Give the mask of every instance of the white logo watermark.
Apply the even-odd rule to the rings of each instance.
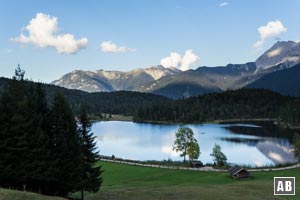
[[[295,195],[295,177],[274,177],[274,195]]]

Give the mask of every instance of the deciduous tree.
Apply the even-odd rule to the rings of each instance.
[[[186,155],[188,155],[191,160],[196,159],[199,157],[200,153],[200,149],[198,143],[198,142],[195,138],[192,129],[189,128],[184,126],[181,126],[176,133],[176,138],[174,142],[173,149],[174,150],[177,152],[181,152],[180,157],[181,155],[184,159],[184,163],[186,160]]]
[[[221,146],[217,144],[216,143],[213,149],[213,152],[209,155],[213,157],[213,160],[217,166],[222,166],[226,165],[227,161],[227,158],[223,152],[222,154],[221,147]]]

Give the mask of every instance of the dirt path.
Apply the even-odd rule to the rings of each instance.
[[[291,169],[300,168],[300,163],[298,164],[296,164],[291,166],[276,168],[271,168],[255,169],[250,169],[247,171],[253,171],[251,172],[260,171],[278,171]]]
[[[101,159],[101,161],[117,163],[130,165],[135,166],[147,167],[158,168],[168,169],[181,170],[200,171],[206,171],[223,172],[227,172],[227,170],[221,169],[216,169],[212,167],[208,166],[203,167],[199,168],[192,168],[186,167],[172,166],[156,165],[148,164],[144,164],[132,162],[121,161],[105,159]],[[298,164],[297,164],[290,166],[278,168],[269,168],[253,169],[249,169],[247,170],[251,172],[260,171],[275,171],[286,170],[291,169],[300,168],[300,163]]]

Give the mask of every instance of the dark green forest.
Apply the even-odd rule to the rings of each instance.
[[[172,100],[162,96],[152,94],[136,92],[122,91],[112,92],[108,92],[88,93],[83,91],[77,90],[72,90],[48,84],[41,84],[44,89],[45,88],[47,101],[49,105],[53,102],[54,94],[57,90],[64,94],[65,97],[69,103],[71,108],[77,116],[80,112],[82,107],[86,107],[85,108],[89,116],[94,119],[101,119],[103,113],[112,114],[119,114],[128,116],[132,116],[135,114],[137,107],[142,107],[148,105],[155,105],[164,102],[171,102]],[[5,78],[0,78],[0,94],[4,86],[8,84],[12,80]],[[30,81],[25,81],[24,84],[36,84]]]
[[[93,167],[98,157],[93,134],[90,132],[91,128],[91,124],[83,108],[77,120],[64,96],[60,91],[56,91],[53,96],[51,103],[49,103],[43,85],[30,82],[24,80],[24,71],[17,67],[14,78],[3,86],[0,98],[0,181],[0,187],[30,191],[49,195],[66,196],[71,192],[80,191],[89,191],[94,192],[98,191],[102,182],[100,167]]]
[[[296,125],[300,123],[300,99],[295,97],[283,96],[273,91],[262,89],[240,89],[233,91],[228,91],[221,93],[212,93],[196,97],[192,97],[187,99],[177,100],[166,103],[162,102],[158,104],[140,107],[134,115],[134,120],[142,122],[145,121],[155,121],[193,123],[217,120],[238,119],[252,119],[256,118],[263,119],[267,118],[276,119],[285,123]]]

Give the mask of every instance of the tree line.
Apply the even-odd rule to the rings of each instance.
[[[2,88],[0,100],[0,187],[31,191],[49,195],[66,196],[71,192],[78,191],[89,191],[94,192],[98,191],[102,183],[101,172],[101,167],[94,165],[98,157],[95,141],[93,135],[90,131],[91,127],[86,111],[83,108],[76,121],[70,106],[61,92],[55,92],[52,103],[48,104],[46,92],[41,84],[35,84],[24,79],[25,72],[18,67],[12,80]]]
[[[48,84],[40,84],[46,92],[46,97],[48,104],[52,104],[54,98],[54,94],[58,91],[63,93],[71,108],[74,114],[79,115],[83,106],[88,114],[90,118],[102,120],[106,115],[115,114],[129,116],[133,116],[139,106],[140,107],[158,104],[161,102],[172,102],[172,100],[165,97],[153,94],[147,93],[136,92],[128,91],[104,92],[100,92],[90,93],[78,90],[68,89]],[[4,88],[12,80],[4,78],[0,78],[0,94]],[[31,84],[35,84],[33,82],[25,81]]]
[[[222,93],[212,93],[196,97],[192,97],[187,99],[176,100],[167,102],[160,102],[154,105],[147,105],[139,107],[135,112],[134,119],[136,122],[151,121],[161,121],[170,122],[189,123],[202,122],[215,120],[238,119],[269,118],[276,118],[285,122],[285,123],[300,124],[300,98],[284,96],[272,91],[263,89],[240,89],[233,91],[229,90]]]

